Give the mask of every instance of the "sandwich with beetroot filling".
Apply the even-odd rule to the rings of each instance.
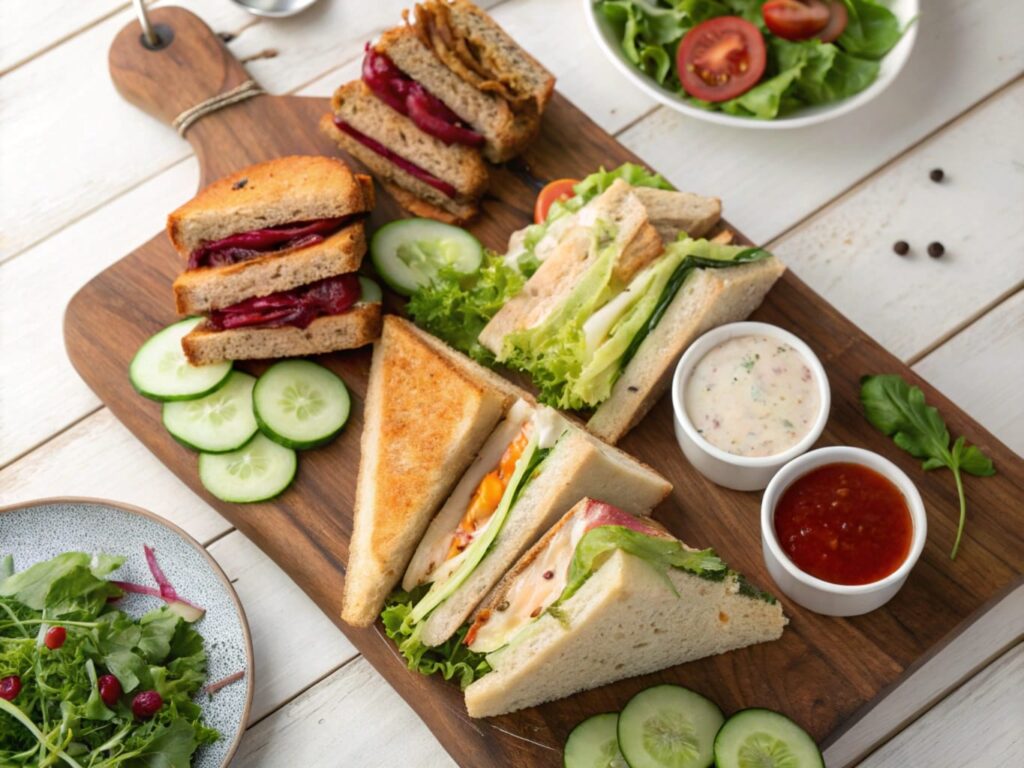
[[[251,166],[211,184],[168,217],[167,233],[186,266],[173,285],[176,308],[183,315],[204,315],[206,319],[181,341],[189,361],[196,365],[235,360],[316,354],[366,345],[379,335],[381,311],[379,287],[356,274],[366,250],[364,222],[375,201],[371,178],[355,175],[340,159],[294,155]]]
[[[781,637],[787,621],[778,602],[729,568],[711,549],[696,550],[685,545],[651,518],[635,516],[607,503],[584,497],[506,573],[475,614],[463,640],[462,661],[473,672],[464,676],[467,711],[474,718],[508,713],[622,679]]]
[[[320,128],[373,172],[402,206],[415,213],[456,224],[476,215],[478,200],[487,187],[487,171],[482,158],[500,163],[518,154],[539,130],[541,115],[553,91],[554,77],[514,41],[490,16],[466,0],[429,0],[404,13],[405,25],[385,32],[375,45],[367,44],[361,79],[339,87],[332,102],[333,114],[323,117]]]

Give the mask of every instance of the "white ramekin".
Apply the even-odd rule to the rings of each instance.
[[[744,491],[760,490],[766,487],[774,474],[788,462],[808,450],[820,436],[826,424],[830,408],[830,389],[826,373],[819,360],[806,343],[792,333],[773,325],[759,322],[737,322],[718,327],[706,333],[690,345],[677,365],[672,384],[672,394],[675,433],[682,451],[693,466],[714,483],[732,489]],[[811,369],[818,387],[819,401],[819,412],[809,432],[796,444],[782,453],[764,457],[747,457],[731,454],[713,445],[701,436],[686,413],[684,391],[692,370],[710,350],[728,339],[749,335],[763,335],[785,342],[797,350]]]
[[[762,498],[761,521],[763,556],[768,572],[780,590],[796,603],[817,613],[832,616],[855,616],[875,610],[891,599],[901,588],[922,552],[927,532],[926,513],[919,492],[905,473],[889,460],[875,453],[855,447],[838,446],[817,449],[793,460],[777,473],[768,486]],[[797,479],[815,468],[831,463],[852,463],[864,466],[881,474],[895,484],[905,499],[911,516],[913,529],[911,546],[906,559],[896,571],[881,580],[867,584],[850,586],[830,583],[800,570],[783,551],[776,535],[774,524],[775,507],[786,489]]]

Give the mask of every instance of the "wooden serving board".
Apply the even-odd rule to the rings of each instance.
[[[754,318],[795,331],[816,351],[828,371],[833,395],[831,418],[819,445],[846,444],[872,449],[894,460],[918,484],[929,515],[929,536],[923,555],[902,591],[885,607],[861,618],[835,619],[816,615],[782,600],[791,622],[782,639],[625,681],[512,715],[484,720],[468,718],[457,686],[409,672],[379,627],[357,631],[338,619],[350,533],[369,349],[327,356],[322,361],[345,379],[355,397],[352,417],[342,436],[328,447],[303,454],[296,483],[275,502],[245,506],[222,503],[205,492],[197,478],[196,455],[177,444],[161,426],[159,405],[138,397],[129,384],[126,367],[145,338],[175,319],[170,288],[181,262],[162,232],[82,287],[67,309],[64,331],[68,353],[78,372],[113,412],[173,472],[257,544],[299,584],[418,713],[457,762],[464,766],[561,766],[561,747],[570,729],[588,715],[621,708],[634,693],[658,681],[678,682],[706,694],[728,711],[761,705],[786,712],[827,745],[907,673],[968,623],[982,607],[1020,581],[1024,565],[1024,467],[1017,456],[792,275],[784,275]],[[759,494],[729,491],[712,485],[689,466],[676,445],[668,397],[620,445],[667,476],[676,490],[654,515],[690,545],[715,547],[725,560],[765,588],[773,588],[762,563],[759,527]],[[185,108],[243,82],[248,75],[199,18],[177,7],[152,10],[152,20],[174,31],[172,44],[153,52],[140,46],[138,23],[127,26],[110,50],[111,75],[122,95],[168,123]],[[896,372],[920,385],[956,435],[965,434],[993,458],[1000,474],[987,479],[966,478],[970,517],[958,560],[948,558],[956,527],[957,506],[952,477],[945,471],[928,472],[865,422],[858,399],[858,379],[866,373]],[[509,233],[530,221],[537,180],[582,176],[602,165],[609,167],[637,159],[557,93],[544,119],[544,131],[517,169],[496,169],[481,219],[471,229],[488,246],[502,250]],[[204,118],[187,133],[202,166],[202,185],[253,162],[294,153],[339,154],[316,130],[317,119],[329,109],[325,99],[262,95]],[[405,215],[386,195],[381,194],[372,226]],[[729,190],[718,190],[728,205]]]

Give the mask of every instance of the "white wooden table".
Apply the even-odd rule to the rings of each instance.
[[[495,17],[556,73],[561,91],[681,188],[721,195],[731,221],[778,253],[799,276],[1019,453],[1024,452],[1024,72],[1024,2],[926,0],[916,50],[900,79],[876,102],[835,123],[789,132],[758,132],[711,127],[677,115],[640,95],[606,62],[587,33],[579,0],[490,0]],[[95,495],[141,505],[167,517],[204,543],[234,581],[252,626],[257,661],[255,706],[236,766],[449,766],[453,763],[425,726],[281,570],[158,462],[113,418],[73,371],[64,353],[61,328],[64,305],[82,284],[161,228],[166,213],[194,193],[199,170],[188,145],[172,131],[119,99],[106,74],[107,49],[115,33],[133,17],[127,0],[44,1],[0,6],[0,504],[53,495]],[[1024,765],[1024,591],[1018,590],[927,664],[825,753],[830,766],[846,765],[874,749],[862,764],[877,766]],[[181,0],[217,31],[230,35],[229,46],[268,91],[324,95],[357,73],[364,42],[397,21],[405,0],[326,0],[297,18],[279,22],[253,19],[225,0]],[[936,239],[946,245],[943,259],[928,259],[924,248]],[[900,238],[912,244],[911,255],[900,259],[890,248]],[[927,176],[932,167],[945,169],[946,181],[935,185]]]

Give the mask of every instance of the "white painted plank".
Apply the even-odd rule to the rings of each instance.
[[[193,194],[200,174],[193,156],[52,236],[18,258],[0,264],[0,359],[17,363],[0,367],[0,467],[100,405],[97,398],[75,373],[65,351],[63,337],[64,309],[76,291],[95,275],[156,233],[165,214]]]
[[[979,667],[1024,637],[1024,586],[1019,586],[974,623],[957,636],[940,652],[916,669],[914,673],[832,744],[824,753],[827,766],[834,768],[857,765],[866,753],[905,728],[912,732],[917,726],[911,722],[925,709],[978,671]],[[887,765],[937,766],[941,765],[960,766],[956,761],[934,763],[924,760],[908,763],[893,762]],[[938,738],[942,726],[924,728],[923,740]],[[976,754],[980,760],[987,760],[989,753],[982,744],[975,743]],[[966,715],[962,710],[958,710],[956,719]],[[944,727],[949,728],[951,720],[947,718]]]
[[[1017,293],[917,363],[913,368],[990,430],[1019,455],[1024,456],[1024,397],[1021,393],[1021,384],[1024,380],[1024,291]]]
[[[249,768],[276,768],[281,765],[318,767],[335,766],[415,766],[419,768],[449,768],[455,765],[424,724],[398,694],[360,657],[309,690],[285,707],[251,728],[242,741],[233,765]]]
[[[969,681],[862,763],[860,768],[886,768],[890,766],[957,766],[961,768],[992,768],[1024,765],[1024,645],[1018,645]]]
[[[1024,53],[1019,30],[1024,28],[1024,3],[1006,3],[1001,0],[931,0],[922,4],[918,41],[906,68],[888,90],[871,103],[850,114],[821,125],[783,131],[763,131],[706,124],[663,108],[624,133],[620,140],[684,188],[722,196],[726,216],[754,240],[766,243],[989,93],[1018,76],[1024,68]],[[1019,126],[1005,125],[1000,141],[1007,144],[1017,135]],[[609,93],[618,96],[614,84],[609,83]]]
[[[46,445],[0,471],[0,504],[57,496],[87,496],[111,499],[147,508],[176,524],[203,543],[230,530],[229,523],[189,489],[169,471],[106,409],[102,409],[51,440]],[[143,403],[142,407],[159,407],[156,403]]]
[[[957,328],[964,320],[1024,280],[1024,175],[1022,145],[1016,129],[1024,122],[1024,80],[990,100],[829,206],[807,223],[773,245],[773,249],[803,279],[875,339],[899,357],[908,359]],[[931,259],[925,250],[931,241],[941,241],[947,253],[941,258]],[[891,246],[898,240],[906,240],[913,250],[905,257],[896,256]],[[943,168],[947,178],[938,184],[929,179],[930,169]]]
[[[15,2],[0,3],[0,73],[6,72],[37,53],[72,36],[81,29],[128,5],[124,0],[90,0],[86,2]]]
[[[209,552],[217,560],[235,587],[247,616],[253,641],[255,662],[255,690],[250,722],[258,721],[316,681],[321,679],[356,655],[355,648],[293,581],[249,539],[236,530],[209,546]]]

